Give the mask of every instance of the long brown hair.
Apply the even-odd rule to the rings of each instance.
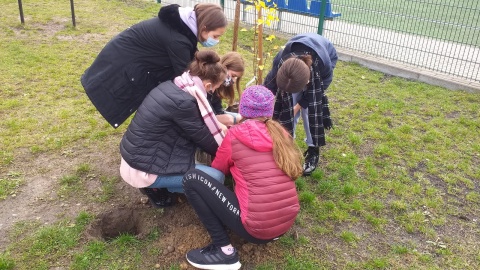
[[[273,153],[274,159],[278,167],[288,175],[292,180],[296,180],[300,176],[302,175],[303,170],[301,164],[302,156],[300,151],[293,138],[284,128],[280,123],[267,117],[264,121],[266,125],[268,131],[272,139],[273,143]]]
[[[225,27],[229,24],[221,6],[217,4],[209,3],[199,3],[194,6],[195,16],[196,14],[197,23],[198,37],[200,41],[205,41],[201,39],[201,31],[207,31],[207,32],[216,30],[216,29]]]
[[[306,55],[304,56],[292,57],[283,62],[278,71],[276,77],[277,86],[280,90],[291,93],[296,93],[302,91],[306,86],[311,75],[311,71],[312,59],[310,55]]]
[[[191,76],[197,76],[203,81],[210,81],[214,85],[225,80],[227,72],[225,67],[220,63],[220,58],[218,54],[214,51],[210,50],[201,50],[195,53],[195,58],[190,64],[189,69]]]
[[[227,71],[231,70],[237,73],[240,73],[241,75],[237,77],[236,83],[228,86],[221,85],[215,92],[221,99],[227,99],[228,105],[231,106],[234,102],[235,96],[234,85],[236,85],[236,88],[239,99],[241,95],[240,85],[240,81],[243,75],[245,69],[245,65],[244,60],[241,55],[237,52],[228,52],[222,56],[220,62],[226,67]]]

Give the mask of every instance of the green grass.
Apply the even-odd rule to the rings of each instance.
[[[103,175],[97,176],[89,163],[83,163],[78,166],[73,174],[65,175],[60,178],[58,194],[63,198],[78,198],[82,197],[91,200],[99,202],[107,202],[114,194],[114,186],[119,180],[119,176],[109,176]],[[93,191],[88,189],[86,186],[88,182],[100,182],[100,188]]]
[[[17,172],[8,172],[4,176],[0,176],[0,200],[6,199],[8,195],[9,196],[15,197],[16,195],[16,189],[21,185],[24,183],[24,177],[21,173]]]
[[[9,260],[8,256],[6,260],[15,261],[15,266],[19,269],[49,269],[55,262],[59,262],[64,259],[71,256],[70,251],[79,244],[81,234],[86,226],[92,219],[92,216],[82,211],[74,221],[64,220],[59,222],[54,225],[40,226],[32,224],[21,224],[17,229],[11,232],[11,237],[17,239],[8,248],[14,254],[18,250],[22,250],[21,257],[17,254],[13,255]],[[28,230],[29,227],[34,229]]]
[[[404,1],[382,0],[363,1],[359,0],[332,0],[333,12],[339,12],[343,15],[337,19],[346,21],[346,22],[390,29],[395,31],[420,35],[476,46],[480,45],[479,32],[480,19],[479,15],[480,7],[472,0],[447,1],[437,0],[422,1],[418,0]]]
[[[321,149],[320,167],[309,177],[303,177],[296,182],[302,209],[294,226],[295,234],[289,232],[273,245],[281,251],[270,256],[268,262],[261,262],[254,266],[259,269],[477,269],[480,265],[478,210],[480,206],[480,135],[480,95],[445,89],[389,76],[349,63],[339,62],[328,94],[335,128],[327,132],[327,146]],[[71,28],[69,4],[48,0],[24,3],[25,26],[19,24],[17,2],[0,0],[0,43],[5,45],[0,52],[1,64],[0,97],[0,203],[14,198],[19,188],[35,176],[25,172],[38,171],[20,167],[43,155],[68,160],[82,153],[83,147],[103,153],[116,154],[118,143],[127,125],[112,129],[90,103],[79,82],[80,76],[108,40],[118,32],[138,21],[155,16],[159,8],[154,2],[130,0],[126,1],[86,0],[76,1],[77,29]],[[64,219],[49,225],[32,222],[19,222],[9,231],[10,243],[0,254],[0,269],[50,269],[61,266],[71,269],[149,269],[161,254],[161,244],[152,249],[152,243],[162,241],[162,232],[155,230],[142,240],[130,235],[123,235],[111,241],[88,240],[81,237],[92,220],[92,214],[81,212],[75,220]],[[107,173],[85,155],[79,164],[66,166],[58,177],[56,191],[62,204],[75,199],[84,205],[107,204],[118,190],[119,176]],[[240,51],[246,59],[247,68],[242,85],[253,76],[252,31],[244,31],[239,35]],[[232,32],[230,28],[216,50],[223,53],[229,50]],[[272,54],[285,40],[276,39],[265,49]],[[305,150],[303,130],[299,129],[297,143]],[[168,269],[181,269],[178,263],[162,266]],[[93,191],[88,188],[92,182],[100,187]]]
[[[10,236],[17,238],[16,242],[8,247],[11,253],[6,252],[0,256],[0,269],[13,269],[13,266],[18,267],[14,269],[49,269],[55,266],[69,265],[69,269],[138,269],[142,268],[142,256],[148,253],[149,247],[153,241],[157,241],[159,234],[155,231],[151,232],[149,236],[142,241],[131,235],[121,235],[114,239],[108,242],[96,240],[92,240],[87,242],[82,241],[81,237],[86,225],[92,221],[92,217],[89,213],[81,212],[75,221],[64,220],[52,225],[41,226],[33,230],[19,230],[22,232]],[[150,254],[153,256],[158,254]]]

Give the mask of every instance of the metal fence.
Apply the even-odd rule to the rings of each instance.
[[[274,0],[278,4],[286,6],[302,6],[303,10],[287,8],[279,12],[280,21],[269,27],[270,31],[291,35],[308,32],[318,32],[319,23],[322,27],[322,34],[334,43],[336,47],[392,61],[451,75],[475,82],[480,82],[480,0],[330,0],[332,10],[342,15],[331,20],[321,20],[311,13],[318,13],[317,9],[319,0]],[[208,2],[222,4],[229,19],[234,20],[235,0],[218,1],[210,0],[166,0],[162,4],[176,3],[183,6],[191,6],[199,2]],[[241,17],[242,23],[251,24],[255,22],[254,9],[247,9],[245,4],[241,4]]]

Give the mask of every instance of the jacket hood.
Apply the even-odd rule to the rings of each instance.
[[[228,132],[228,133],[232,132],[235,137],[243,144],[248,147],[256,151],[263,152],[267,152],[272,151],[273,147],[273,143],[270,135],[266,126],[263,122],[255,120],[246,120],[245,122],[239,125],[232,127]]]
[[[323,63],[323,65],[334,68],[335,67],[331,62],[326,45],[331,42],[327,40],[327,39],[320,35],[313,33],[308,33],[302,34],[296,36],[292,38],[285,44],[285,48],[283,52],[283,55],[287,54],[287,52],[291,52],[291,48],[294,43],[300,43],[305,45],[309,47],[316,52],[320,59]]]
[[[176,4],[172,4],[167,6],[163,6],[159,11],[158,16],[159,19],[166,24],[171,28],[176,30],[180,33],[190,38],[191,39],[195,40],[195,44],[194,44],[196,47],[196,42],[197,38],[195,34],[190,29],[182,20],[179,13],[179,8],[180,6]]]

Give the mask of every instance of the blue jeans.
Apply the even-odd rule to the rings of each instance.
[[[305,141],[308,147],[309,146],[314,146],[313,144],[313,140],[311,134],[309,126],[308,113],[308,107],[306,108],[301,108],[301,109],[294,117],[294,123],[293,127],[294,133],[294,138],[295,136],[295,132],[297,124],[299,120],[300,116],[302,117],[305,134],[306,136]],[[294,105],[297,104],[298,100],[302,98],[303,92],[298,92],[300,93],[294,93],[293,92],[292,97],[294,101]]]
[[[151,185],[147,188],[167,188],[169,192],[184,193],[183,186],[182,187],[183,174],[177,174],[173,175],[158,175],[155,182]],[[198,169],[206,173],[216,180],[222,184],[224,183],[225,177],[223,173],[216,169],[205,165],[200,164],[196,164],[194,169]]]

